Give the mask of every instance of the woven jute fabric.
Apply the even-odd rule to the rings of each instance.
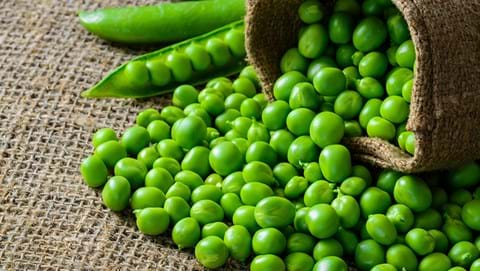
[[[480,64],[480,0],[393,0],[406,19],[417,51],[415,79],[409,118],[407,126],[408,130],[414,131],[416,136],[416,151],[413,157],[405,153],[398,148],[380,139],[363,137],[345,140],[356,158],[375,165],[394,169],[405,172],[416,172],[453,167],[465,161],[480,158]],[[297,9],[302,0],[249,0],[247,23],[247,45],[250,60],[257,70],[265,91],[272,99],[272,87],[275,80],[280,74],[279,64],[281,56],[287,49],[295,46],[299,27]],[[329,6],[334,2],[326,0],[324,5]]]
[[[94,131],[103,127],[112,127],[120,132],[133,123],[137,112],[150,107],[158,108],[169,101],[165,98],[141,100],[127,100],[115,99],[91,100],[80,97],[80,93],[101,79],[108,71],[141,51],[107,43],[89,34],[79,26],[76,16],[77,10],[111,6],[159,3],[155,0],[122,1],[118,0],[81,0],[77,1],[53,0],[1,0],[0,6],[0,270],[203,270],[194,258],[191,251],[181,252],[176,249],[169,236],[153,238],[143,235],[136,228],[132,214],[116,214],[103,207],[99,191],[86,187],[79,173],[80,160],[92,152],[91,136]],[[232,262],[225,269],[241,269]]]

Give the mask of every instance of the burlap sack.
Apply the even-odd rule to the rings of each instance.
[[[81,98],[79,93],[98,81],[111,69],[140,52],[104,42],[83,30],[76,19],[76,12],[80,9],[92,9],[102,6],[113,6],[154,3],[158,0],[88,0],[76,1],[54,0],[0,0],[0,270],[203,270],[194,258],[191,251],[183,252],[177,250],[168,236],[155,238],[145,236],[137,230],[131,213],[118,215],[106,209],[102,204],[99,191],[86,187],[79,173],[79,162],[92,151],[90,140],[93,132],[100,127],[112,127],[120,132],[126,127],[133,124],[136,112],[152,106],[158,108],[167,101],[164,97],[141,101],[116,99],[92,100]],[[242,269],[231,262],[225,269]]]
[[[385,141],[373,138],[362,137],[344,141],[358,159],[383,167],[387,167],[406,172],[415,172],[452,167],[463,161],[480,158],[480,0],[393,0],[408,22],[411,34],[416,45],[417,55],[416,76],[407,128],[416,133],[416,154],[412,157]],[[297,13],[301,0],[248,0],[247,33],[247,41],[248,57],[258,71],[266,94],[272,99],[272,86],[276,78],[280,75],[279,62],[282,55],[287,49],[296,46],[297,32],[300,25]],[[333,4],[333,0],[323,0],[327,7]]]

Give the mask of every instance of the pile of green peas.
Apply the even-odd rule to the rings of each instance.
[[[332,14],[327,17],[323,6],[316,0],[307,0],[299,7],[299,16],[305,25],[299,30],[297,47],[287,50],[281,60],[280,67],[283,74],[275,83],[273,91],[276,100],[282,100],[298,106],[303,106],[314,112],[333,112],[343,120],[343,127],[338,129],[347,137],[356,137],[365,136],[379,138],[390,142],[398,146],[407,153],[413,155],[415,151],[415,134],[406,130],[413,85],[416,53],[406,21],[390,0],[340,0],[335,2]]]

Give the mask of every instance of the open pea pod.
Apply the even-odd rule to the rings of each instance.
[[[242,19],[208,33],[158,50],[135,58],[115,69],[93,87],[83,92],[81,96],[89,98],[114,97],[121,98],[139,98],[160,95],[170,92],[180,84],[187,84],[196,85],[204,83],[215,77],[228,76],[239,72],[246,64],[246,55],[244,41],[244,23]]]

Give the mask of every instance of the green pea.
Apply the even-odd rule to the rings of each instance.
[[[405,143],[405,149],[409,154],[414,155],[415,151],[415,134],[412,132],[407,132]]]
[[[345,254],[350,256],[354,255],[358,242],[358,238],[356,234],[349,230],[346,230],[341,227],[340,226],[337,232],[334,236],[335,239],[339,241],[342,247]]]
[[[304,135],[308,135],[310,126],[313,119],[314,119],[315,115],[314,111],[306,108],[298,108],[293,110],[287,115],[286,124],[289,131],[295,135],[299,136]]]
[[[219,175],[215,173],[212,173],[205,178],[204,182],[205,184],[209,184],[221,187],[223,180],[222,176]]]
[[[351,228],[358,224],[360,217],[360,208],[356,200],[351,196],[343,195],[338,197],[332,201],[331,205],[335,210],[340,220],[340,225],[346,229]],[[377,220],[374,224],[379,223]],[[386,231],[388,229],[383,229]],[[378,241],[380,240],[375,240]]]
[[[401,97],[397,96],[390,96],[385,99],[382,103],[380,110],[380,115],[387,120],[391,122],[396,124],[405,122],[407,120],[409,112],[409,106],[407,102]]]
[[[267,97],[264,93],[258,93],[254,95],[252,99],[253,99],[260,105],[262,110],[264,109],[269,102],[268,98]]]
[[[396,267],[394,265],[386,263],[382,264],[378,264],[374,266],[371,270],[372,271],[397,271]]]
[[[320,58],[315,59],[309,64],[307,72],[307,76],[308,80],[313,81],[314,76],[322,69],[326,67],[335,67],[337,66],[334,60],[329,57],[324,56],[318,57]]]
[[[260,201],[263,199],[274,195],[274,193],[272,189],[267,185],[263,183],[257,182],[249,182],[242,187],[240,191],[240,195],[241,199],[244,204],[254,206]]]
[[[339,188],[342,193],[348,195],[355,197],[360,196],[367,186],[367,185],[366,181],[362,178],[358,177],[349,177],[342,182]]]
[[[421,255],[425,255],[430,253],[434,251],[435,245],[435,239],[431,236],[429,232],[423,229],[419,228],[414,228],[407,233],[405,237],[406,244],[416,252],[417,254]]]
[[[344,44],[350,42],[353,32],[354,20],[349,14],[345,13],[335,13],[331,15],[329,21],[328,30],[330,39],[333,43],[340,44]]]
[[[341,258],[334,256],[328,256],[324,258],[323,258],[317,262],[314,266],[312,270],[315,271],[331,270],[346,271],[348,270],[348,267],[346,263]]]
[[[389,47],[386,51],[386,54],[389,62],[391,66],[397,67],[398,65],[398,63],[396,61],[396,56],[395,56],[398,46],[391,46],[393,47]]]
[[[108,172],[107,166],[105,164],[102,160],[98,155],[93,155],[88,157],[83,160],[80,166],[80,171],[83,178],[86,184],[91,187],[97,187],[101,186],[107,182]]]
[[[405,100],[406,101],[410,103],[411,102],[411,98],[413,90],[413,86],[414,82],[413,79],[409,80],[410,81],[405,82],[402,88],[402,96]]]
[[[214,116],[218,116],[219,115],[225,111],[224,101],[223,100],[220,96],[213,94],[208,94],[210,95],[206,95],[204,99],[200,102],[202,108],[207,111],[210,115]]]
[[[262,199],[256,206],[254,212],[255,221],[263,228],[273,227],[274,228],[280,228],[285,227],[293,223],[295,214],[295,206],[288,200],[281,197],[273,196]]]
[[[209,68],[211,64],[211,60],[210,56],[205,48],[197,44],[192,44],[185,48],[185,53],[188,57],[190,60],[194,70],[199,71],[203,71]]]
[[[292,48],[288,50],[287,50],[283,56],[282,57],[280,63],[280,68],[283,74],[284,73],[291,71],[296,71],[304,73],[307,71],[308,65],[309,63],[305,57],[301,54],[297,48]]]
[[[480,260],[479,259],[475,260],[472,264],[471,263],[470,270],[475,271],[476,271],[480,270]]]
[[[172,125],[178,120],[185,117],[185,113],[181,110],[183,109],[173,106],[167,106],[163,108],[160,113],[162,118],[168,125]]]
[[[400,44],[407,40],[410,36],[410,32],[409,31],[408,26],[404,18],[399,14],[392,16],[388,18],[387,22],[387,26],[390,38],[391,38],[392,42],[396,44]]]
[[[228,227],[225,223],[221,222],[212,222],[214,223],[210,223],[203,226],[202,231],[202,238],[205,238],[209,236],[215,236],[220,238],[223,239],[226,231],[228,228]]]
[[[123,75],[130,86],[137,88],[145,88],[149,83],[149,71],[146,66],[144,61],[136,60],[138,61],[132,61],[128,63],[127,64],[124,69],[123,74]]]
[[[182,170],[174,176],[174,178],[175,182],[179,182],[184,184],[188,186],[191,190],[193,190],[203,184],[203,180],[200,175],[192,171],[188,170]]]
[[[313,78],[313,84],[318,93],[323,96],[335,96],[346,89],[346,78],[341,69],[331,67],[325,67],[318,71]]]
[[[316,243],[316,240],[310,235],[298,232],[295,232],[288,237],[287,242],[287,249],[288,253],[301,252],[309,254],[311,254],[313,250]]]
[[[243,178],[243,175],[241,171],[237,171],[232,173],[227,176],[226,176],[221,185],[222,187],[222,192],[225,193],[234,193],[239,194],[242,187],[244,186],[245,182]]]
[[[259,230],[253,235],[252,242],[252,246],[253,250],[257,255],[268,254],[274,254],[279,255],[285,250],[286,246],[286,240],[283,234],[278,229],[272,228],[265,228]]]
[[[184,156],[184,152],[182,148],[175,140],[169,139],[164,139],[157,144],[157,150],[160,155],[159,156],[172,158],[178,161],[182,160]]]
[[[275,178],[279,183],[281,187],[284,187],[288,182],[291,178],[298,175],[298,171],[297,170],[294,166],[289,163],[285,162],[284,162],[277,164],[273,169],[273,174]]]
[[[305,253],[299,252],[294,252],[296,253],[292,253],[288,254],[284,260],[287,268],[287,270],[306,271],[311,271],[314,265],[314,261],[313,258],[309,255]]]
[[[333,207],[327,204],[321,203],[322,204],[317,204],[311,207],[306,217],[306,221],[308,228],[309,232],[314,236],[318,238],[328,238],[332,236],[336,233],[337,229],[340,225],[339,217]]]
[[[242,116],[258,120],[262,117],[261,116],[262,112],[261,107],[256,101],[251,98],[246,98],[248,99],[243,100],[240,106],[240,111]]]
[[[252,124],[248,130],[247,134],[247,138],[250,143],[253,143],[257,141],[261,141],[268,142],[270,139],[270,135],[268,130],[263,124],[259,122],[253,121]]]
[[[204,178],[210,173],[211,169],[208,160],[210,152],[208,148],[201,146],[195,146],[191,150],[187,152],[181,164],[182,170],[189,170],[194,172]]]
[[[226,217],[232,220],[233,216],[235,212],[239,207],[243,205],[238,195],[234,193],[225,193],[220,200],[220,203],[224,211]]]
[[[361,20],[358,24],[354,30],[352,39],[355,47],[359,50],[363,52],[369,52],[374,50],[380,47],[385,41],[387,37],[387,30],[385,25],[382,20],[376,17],[371,16]]]
[[[386,255],[386,262],[394,266],[399,270],[417,270],[418,261],[413,251],[408,247],[402,244],[397,244],[392,246],[387,250]]]
[[[315,246],[313,250],[313,256],[316,261],[318,261],[325,257],[332,256],[342,257],[343,255],[343,248],[341,244],[336,239],[330,238],[326,238],[328,239],[323,239],[318,241]]]
[[[360,75],[358,71],[357,67],[353,66],[348,66],[342,70],[346,78],[347,82],[347,88],[349,89],[353,89],[357,88],[356,85],[356,80],[358,80],[360,79]]]
[[[460,206],[461,207],[467,203],[472,200],[472,196],[471,192],[465,189],[454,189],[449,196],[449,202]]]
[[[340,183],[350,175],[352,166],[351,163],[351,158],[349,150],[345,146],[337,144],[332,144],[334,145],[329,145],[324,148],[323,149],[320,154],[319,161],[320,167],[323,175],[327,180],[331,182]]]
[[[402,178],[402,174],[396,171],[385,169],[387,170],[382,170],[378,177],[376,186],[385,191],[391,194],[393,194],[394,188],[397,181],[401,176]]]
[[[271,133],[270,144],[277,153],[279,158],[286,160],[288,155],[288,151],[291,144],[294,140],[295,138],[289,131],[285,130],[278,130],[276,131]]]
[[[451,266],[451,261],[448,257],[448,256],[442,253],[433,253],[428,255],[421,260],[419,265],[418,268],[419,271],[436,270],[443,270],[447,271]]]
[[[137,160],[145,164],[148,169],[151,169],[153,166],[154,161],[160,156],[156,150],[155,146],[150,146],[152,147],[147,147],[143,149],[139,152],[137,156]]]
[[[357,247],[355,250],[355,266],[361,270],[369,270],[376,265],[383,263],[385,263],[385,252],[383,247],[375,241],[371,239],[365,240],[358,243]]]
[[[271,103],[266,106],[262,113],[262,121],[265,126],[271,131],[278,130],[284,128],[286,124],[286,120],[288,115],[291,110],[288,103],[280,100],[281,101],[275,101]]]
[[[150,108],[143,111],[138,114],[136,120],[136,124],[145,128],[147,127],[149,123],[155,120],[160,120],[161,118],[161,116],[157,109]]]
[[[309,233],[308,227],[306,222],[306,218],[310,209],[311,208],[306,207],[302,207],[296,211],[294,218],[294,227],[297,232]]]
[[[242,116],[239,116],[234,120],[230,122],[230,124],[233,130],[234,130],[238,133],[243,137],[246,138],[248,133],[248,129],[251,127],[252,121],[250,118]]]
[[[230,79],[223,77],[219,77],[221,78],[217,78],[212,81],[211,79],[210,83],[211,83],[209,87],[213,88],[213,89],[219,93],[222,93],[222,95],[224,98],[229,96],[229,95],[233,94],[234,90],[233,88],[233,84]],[[222,79],[224,80],[219,80]]]
[[[435,243],[434,250],[435,252],[439,252],[446,253],[449,247],[449,242],[446,236],[442,231],[434,229],[428,231],[430,235],[434,238]]]
[[[414,220],[415,218],[413,212],[406,205],[402,204],[396,204],[389,207],[386,213],[387,218],[392,222],[398,232],[406,232],[410,230],[414,224]]]
[[[201,105],[197,102],[195,103],[193,103],[186,106],[183,110],[184,114],[187,116],[191,114],[194,110],[201,109]],[[203,93],[202,91],[201,93]]]
[[[185,201],[189,201],[190,199],[191,190],[186,184],[179,182],[175,182],[175,183],[171,185],[166,194],[166,198],[176,197],[180,197],[184,199]]]
[[[329,145],[336,144],[340,142],[344,135],[344,123],[341,117],[335,113],[327,112],[321,112],[315,116],[311,122],[309,129],[310,135],[312,139],[320,148],[324,148]]]
[[[147,173],[147,169],[145,165],[141,162],[135,159],[127,157],[120,160],[115,164],[114,173],[117,176],[122,176],[126,178],[130,183],[132,190],[135,190],[140,187],[144,186],[144,180]]]
[[[205,47],[207,51],[210,55],[212,59],[213,64],[218,67],[226,65],[231,59],[232,56],[231,56],[228,45],[225,42],[218,38],[213,38],[208,40],[205,46]]]
[[[232,29],[226,33],[225,36],[225,41],[233,55],[237,57],[243,57],[246,55],[245,44],[245,38],[244,31],[239,29]]]
[[[150,141],[149,133],[144,127],[138,126],[132,126],[134,127],[127,128],[121,138],[121,143],[129,154],[134,155],[138,154],[141,150],[149,145]]]
[[[362,79],[355,81],[355,83],[357,90],[364,98],[369,99],[380,98],[384,96],[385,92],[384,88],[380,82],[376,79],[372,77],[363,77]]]
[[[391,204],[391,199],[390,195],[386,192],[378,188],[374,187],[370,187],[365,190],[361,196],[360,201],[360,206],[362,213],[365,218],[373,214],[381,213],[385,213]]]
[[[299,36],[298,47],[299,52],[304,56],[308,58],[316,58],[320,56],[324,53],[327,48],[328,40],[328,35],[327,31],[323,25],[319,24],[313,24],[306,26],[305,30],[301,32]]]
[[[466,271],[468,270],[462,267],[456,266],[457,267],[453,267],[449,269],[447,270],[449,271]]]
[[[372,184],[372,176],[368,168],[362,165],[354,165],[352,168],[352,174],[350,174],[354,177],[358,177],[364,179],[368,186]]]
[[[186,200],[182,198],[177,196],[172,196],[174,197],[169,197],[165,200],[164,207],[163,207],[168,214],[173,225],[174,225],[179,221],[184,218],[189,216],[190,208],[190,207]]]
[[[142,233],[155,236],[164,233],[167,229],[169,225],[170,221],[168,213],[162,208],[154,208],[151,207],[139,210],[135,210],[134,212],[136,216],[136,223],[138,228]]]
[[[415,52],[415,48],[413,43],[412,40],[406,40],[398,46],[396,53],[396,60],[400,67],[403,67],[412,69],[414,65],[416,55]]]
[[[360,51],[357,51],[352,55],[352,59],[353,65],[358,66],[361,60],[365,55],[364,53]]]
[[[220,188],[215,185],[209,184],[204,184],[195,188],[192,192],[191,197],[191,201],[194,203],[198,202],[202,200],[211,200],[215,202],[219,203],[221,198],[223,194]]]
[[[224,217],[224,212],[222,207],[214,201],[206,199],[207,200],[200,200],[194,203],[190,210],[190,216],[198,221],[202,225],[214,222],[222,221]]]
[[[292,71],[285,73],[278,78],[275,82],[273,88],[273,94],[276,100],[281,100],[286,101],[288,102],[292,88],[298,83],[307,81],[307,78],[301,73],[297,71]]]
[[[343,45],[340,45],[337,50],[336,53],[335,58],[337,63],[339,67],[344,68],[348,67],[353,65],[352,55],[356,52],[356,49],[351,44],[347,44]],[[344,73],[345,75],[345,71],[343,71]]]
[[[224,236],[224,241],[229,251],[230,256],[234,259],[242,262],[246,260],[250,256],[251,250],[251,242],[252,238],[248,230],[244,226],[238,225],[233,225],[226,230]]]
[[[431,192],[426,183],[422,180],[416,177],[410,176],[401,176],[397,181],[394,188],[394,197],[397,202],[404,204],[414,211],[419,212],[423,211],[429,208],[431,204],[432,200],[432,196]]]
[[[457,219],[461,220],[461,216],[462,208],[459,206],[455,204],[448,203],[442,206],[441,206],[444,213],[443,214],[446,219]]]
[[[180,165],[178,161],[172,158],[168,157],[159,157],[153,164],[153,168],[163,168],[167,170],[172,176],[175,176],[181,169]]]
[[[149,70],[151,83],[155,86],[161,87],[164,86],[168,85],[172,80],[172,74],[170,69],[163,60],[157,59],[151,59],[146,61],[146,66]]]
[[[247,163],[249,163],[253,161],[260,161],[266,163],[270,166],[272,167],[277,164],[277,154],[273,148],[273,147],[268,144],[268,143],[261,141],[257,141],[250,144],[245,154],[245,159]]]
[[[285,188],[285,196],[290,199],[294,199],[299,197],[302,196],[308,187],[309,183],[308,182],[304,177],[298,176],[294,176],[286,183]]]
[[[256,93],[256,88],[254,84],[250,79],[243,77],[239,77],[234,81],[232,86],[236,94],[237,93],[243,94],[249,98],[252,98]]]
[[[256,88],[259,88],[260,86],[260,81],[256,72],[252,65],[249,65],[242,69],[242,70],[239,75],[239,77],[243,77],[247,78],[255,84]]]
[[[295,85],[292,90],[290,96],[289,100],[289,104],[291,109],[302,108],[307,108],[312,110],[316,110],[319,106],[320,98],[316,92],[312,84],[307,82],[303,82]]]
[[[387,76],[386,83],[386,91],[389,96],[401,96],[402,94],[402,90],[403,86],[405,83],[413,78],[413,74],[412,70],[405,68],[396,68],[390,72]]]
[[[480,205],[480,200],[476,199],[477,200],[472,200],[465,204],[462,209],[462,219],[467,226],[474,230],[479,231],[480,229],[480,219],[478,213],[478,212]]]
[[[480,253],[476,246],[472,243],[467,241],[461,241],[452,246],[452,247],[448,253],[449,258],[452,260],[453,264],[467,268],[479,257]]]
[[[345,136],[348,137],[352,138],[353,137],[358,137],[362,136],[363,133],[362,128],[357,120],[348,120],[347,122],[346,120],[344,124],[345,128]]]
[[[245,227],[250,233],[251,234],[255,233],[260,227],[257,223],[254,215],[255,211],[255,207],[253,206],[244,205],[237,208],[234,213],[232,219],[233,224],[236,225],[241,225]]]
[[[162,190],[162,192],[166,193],[170,187],[174,184],[174,180],[172,176],[166,169],[157,167],[159,168],[154,168],[152,169],[146,174],[145,179],[145,186],[148,187],[155,187],[161,190]]]
[[[391,140],[395,138],[395,126],[389,121],[381,117],[375,116],[368,121],[366,129],[367,129],[367,133],[369,137],[374,137],[386,140]]]
[[[200,92],[197,99],[200,104],[210,95],[214,95],[221,99],[223,101],[225,97],[222,91],[218,89],[215,89],[211,87],[207,87],[200,91]]]
[[[195,219],[190,217],[186,217],[177,222],[174,226],[172,230],[172,239],[175,244],[180,248],[178,249],[189,248],[194,247],[200,239],[201,233],[200,225],[198,223]]]
[[[209,161],[210,165],[215,172],[222,176],[226,176],[233,172],[240,170],[242,166],[243,162],[243,158],[238,147],[234,144],[230,142],[222,142],[216,146],[211,149],[209,156]]]
[[[363,57],[360,61],[358,65],[359,72],[361,76],[366,77],[370,77],[379,78],[384,75],[386,71],[388,66],[388,62],[387,57],[383,54],[379,52],[370,52]]]
[[[199,93],[193,86],[189,85],[179,85],[174,91],[172,97],[172,104],[178,107],[183,108],[184,108],[189,105],[197,102],[198,95]]]
[[[309,136],[300,136],[292,142],[289,148],[287,156],[290,163],[299,168],[301,168],[301,163],[305,163],[312,162],[318,159],[319,153],[320,151],[318,147]]]
[[[103,128],[98,130],[94,133],[94,134],[92,138],[92,145],[96,148],[103,143],[107,142],[108,141],[117,141],[118,139],[115,131],[111,128]]]
[[[336,12],[344,12],[349,14],[353,16],[357,16],[361,14],[361,7],[358,1],[356,0],[339,0],[334,3],[334,8],[332,9]]]
[[[394,225],[385,215],[381,214],[373,214],[368,217],[366,224],[366,228],[368,233],[374,240],[380,244],[386,245],[390,245],[395,242],[397,237],[397,233],[396,229]]]
[[[248,163],[243,169],[242,175],[244,180],[246,183],[255,182],[263,183],[270,186],[273,186],[275,182],[271,168],[265,163],[257,161],[253,161],[253,162]]]
[[[447,180],[449,185],[454,188],[464,188],[471,187],[480,183],[480,166],[475,162],[470,162],[465,164],[450,171],[449,172]]]
[[[286,269],[285,265],[283,261],[280,257],[270,254],[266,254],[268,255],[259,255],[254,258],[250,264],[250,271],[285,271]]]
[[[311,183],[315,182],[322,179],[323,177],[319,164],[316,162],[312,162],[305,165],[304,166],[304,175],[305,179]]]
[[[345,120],[350,120],[358,116],[363,106],[363,102],[362,98],[358,92],[349,90],[347,90],[340,93],[334,103],[334,112]]]
[[[173,52],[168,55],[165,63],[168,68],[170,68],[173,77],[175,81],[180,82],[184,82],[190,80],[193,74],[193,70],[192,65],[188,56],[182,53],[178,52]]]
[[[163,140],[163,139],[167,139],[170,138],[170,127],[165,121],[161,120],[155,120],[151,122],[150,122],[148,126],[147,127],[147,132],[149,133],[150,139],[152,143],[157,143]]]
[[[313,0],[305,0],[300,6],[298,10],[298,13],[300,18],[304,23],[309,24],[316,23],[321,21],[325,14],[324,8],[319,1]]]
[[[128,207],[130,196],[131,191],[130,184],[127,179],[121,176],[114,176],[109,179],[106,183],[102,190],[102,199],[104,203],[110,210],[118,212],[122,211]]]

